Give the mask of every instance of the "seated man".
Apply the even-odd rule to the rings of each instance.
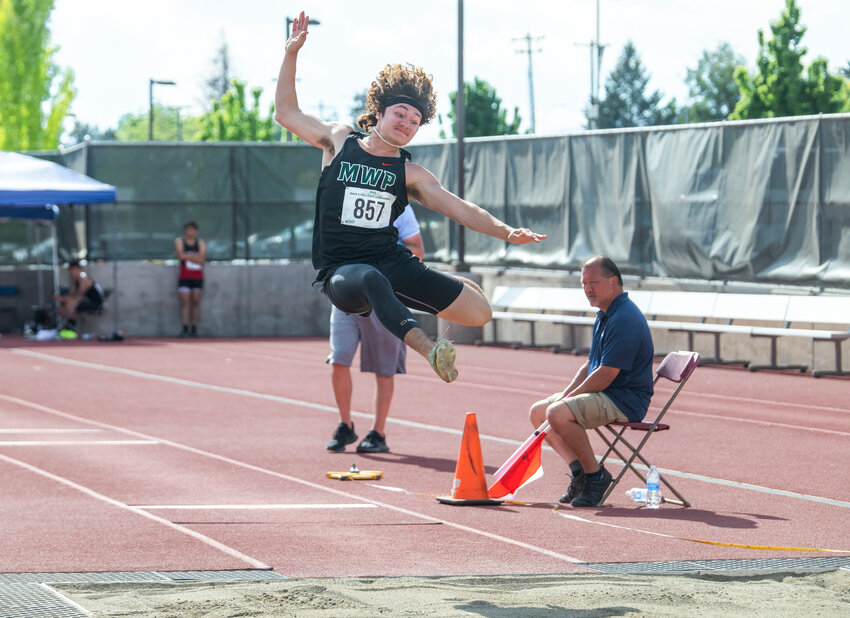
[[[645,416],[653,391],[652,359],[654,353],[650,330],[642,313],[623,290],[623,281],[618,268],[610,258],[598,255],[586,261],[582,270],[582,286],[591,306],[598,308],[588,360],[581,367],[565,390],[535,403],[530,410],[530,418],[536,428],[548,417],[550,429],[545,439],[569,466],[571,473],[569,489],[558,501],[578,507],[597,506],[612,481],[610,473],[597,463],[586,431],[613,422],[640,422]]]
[[[75,330],[79,312],[96,312],[102,308],[104,299],[102,290],[99,285],[89,278],[82,269],[78,260],[70,260],[68,267],[68,271],[70,279],[70,288],[67,294],[55,296],[55,300],[59,303],[59,313],[65,320],[68,328]]]

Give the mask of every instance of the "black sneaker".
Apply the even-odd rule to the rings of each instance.
[[[356,448],[357,452],[364,453],[381,453],[388,452],[389,449],[385,441],[385,437],[376,431],[372,429]]]
[[[565,504],[569,504],[577,497],[581,494],[585,486],[586,480],[586,474],[582,469],[578,474],[571,476],[571,480],[568,488],[565,494],[564,494],[559,498],[559,502]]]
[[[602,478],[598,480],[594,480],[588,477],[586,478],[584,487],[581,493],[570,504],[575,507],[594,507],[598,506],[613,479],[610,474],[603,466],[601,469],[603,474]]]
[[[347,424],[341,422],[335,431],[331,441],[327,444],[326,449],[331,451],[340,452],[344,451],[346,445],[354,442],[358,439],[358,435],[355,432],[353,422],[350,428]]]

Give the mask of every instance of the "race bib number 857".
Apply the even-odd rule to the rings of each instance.
[[[389,227],[391,219],[392,206],[395,200],[395,196],[387,192],[357,187],[346,187],[341,216],[341,223],[345,225],[373,229]]]

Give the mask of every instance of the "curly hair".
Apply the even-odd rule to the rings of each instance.
[[[367,94],[366,109],[357,119],[358,126],[367,131],[377,124],[377,114],[382,114],[387,107],[386,102],[390,97],[400,95],[410,97],[416,101],[422,109],[422,119],[420,125],[424,125],[431,121],[436,115],[436,95],[433,90],[432,84],[433,76],[424,72],[421,68],[412,65],[388,64],[379,74],[372,84]]]

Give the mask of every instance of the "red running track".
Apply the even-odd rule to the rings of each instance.
[[[850,555],[850,485],[845,481],[850,425],[847,380],[711,367],[698,368],[668,417],[673,430],[654,436],[646,451],[694,505],[687,509],[670,505],[653,512],[628,501],[623,492],[640,481],[628,475],[603,508],[552,508],[566,485],[565,467],[552,451],[544,453],[545,476],[520,492],[521,504],[460,508],[439,504],[433,497],[450,491],[465,412],[476,411],[487,472],[491,474],[531,431],[526,409],[539,398],[563,388],[583,359],[546,352],[458,346],[459,381],[444,385],[421,358],[410,357],[407,375],[398,377],[387,437],[392,452],[382,455],[334,454],[323,449],[338,421],[329,382],[326,340],[130,340],[120,343],[38,342],[8,337],[0,340],[0,525],[0,572],[158,571],[271,568],[286,576],[359,576],[591,572],[585,563]],[[373,377],[355,371],[355,424],[361,437],[369,430]],[[361,469],[381,469],[385,478],[374,482],[342,482],[326,478],[326,471],[347,469],[355,461]],[[751,549],[684,540],[695,539],[734,545],[809,548],[839,552]]]

